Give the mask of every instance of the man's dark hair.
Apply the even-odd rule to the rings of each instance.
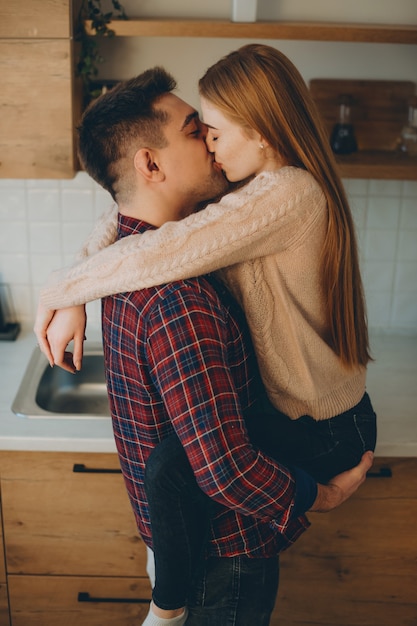
[[[176,87],[176,80],[161,67],[154,67],[129,80],[121,82],[90,104],[83,116],[78,131],[78,151],[80,160],[87,173],[111,194],[114,200],[121,189],[119,185],[121,173],[128,173],[122,165],[128,166],[125,161],[126,157],[133,156],[133,152],[143,146],[158,148],[164,147],[167,143],[163,133],[163,126],[168,120],[168,114],[154,108],[155,103],[164,95],[173,91]]]

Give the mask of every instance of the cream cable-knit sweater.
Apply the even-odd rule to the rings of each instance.
[[[365,391],[366,368],[346,369],[326,342],[326,329],[319,262],[327,226],[327,207],[324,194],[312,176],[304,170],[292,167],[285,167],[277,172],[262,173],[242,189],[227,195],[219,202],[178,222],[170,222],[155,230],[125,238],[111,245],[117,235],[117,208],[105,215],[81,251],[79,262],[71,268],[55,272],[41,295],[42,302],[47,308],[56,309],[83,303],[111,294],[135,290],[222,269],[221,276],[244,308],[251,331],[258,360],[268,395],[275,406],[294,419],[306,414],[318,419],[326,419],[348,410],[359,402]]]

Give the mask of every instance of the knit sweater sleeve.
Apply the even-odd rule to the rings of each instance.
[[[243,188],[222,198],[218,203],[210,205],[203,210],[177,222],[168,222],[158,229],[124,238],[96,252],[101,244],[96,242],[84,248],[87,256],[90,250],[94,253],[70,268],[53,273],[49,282],[41,293],[41,302],[46,308],[55,309],[81,304],[108,295],[136,290],[207,273],[238,263],[277,252],[285,247],[301,232],[305,218],[323,195],[315,180],[306,171],[286,167],[275,173],[263,173]]]
[[[109,210],[105,212],[97,222],[93,230],[84,242],[76,257],[77,262],[81,261],[109,246],[115,242],[117,238],[118,220],[118,212],[117,205],[113,204]]]

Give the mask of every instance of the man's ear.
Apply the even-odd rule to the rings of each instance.
[[[160,181],[164,180],[165,176],[160,168],[157,156],[154,151],[147,148],[142,148],[135,153],[134,160],[134,165],[136,170],[149,182],[155,181]]]

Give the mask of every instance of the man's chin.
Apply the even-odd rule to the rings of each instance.
[[[224,178],[221,186],[213,184],[212,190],[213,194],[210,198],[201,201],[196,207],[195,212],[197,212],[205,208],[208,204],[212,204],[217,202],[227,193],[231,190],[231,186],[229,182]]]

